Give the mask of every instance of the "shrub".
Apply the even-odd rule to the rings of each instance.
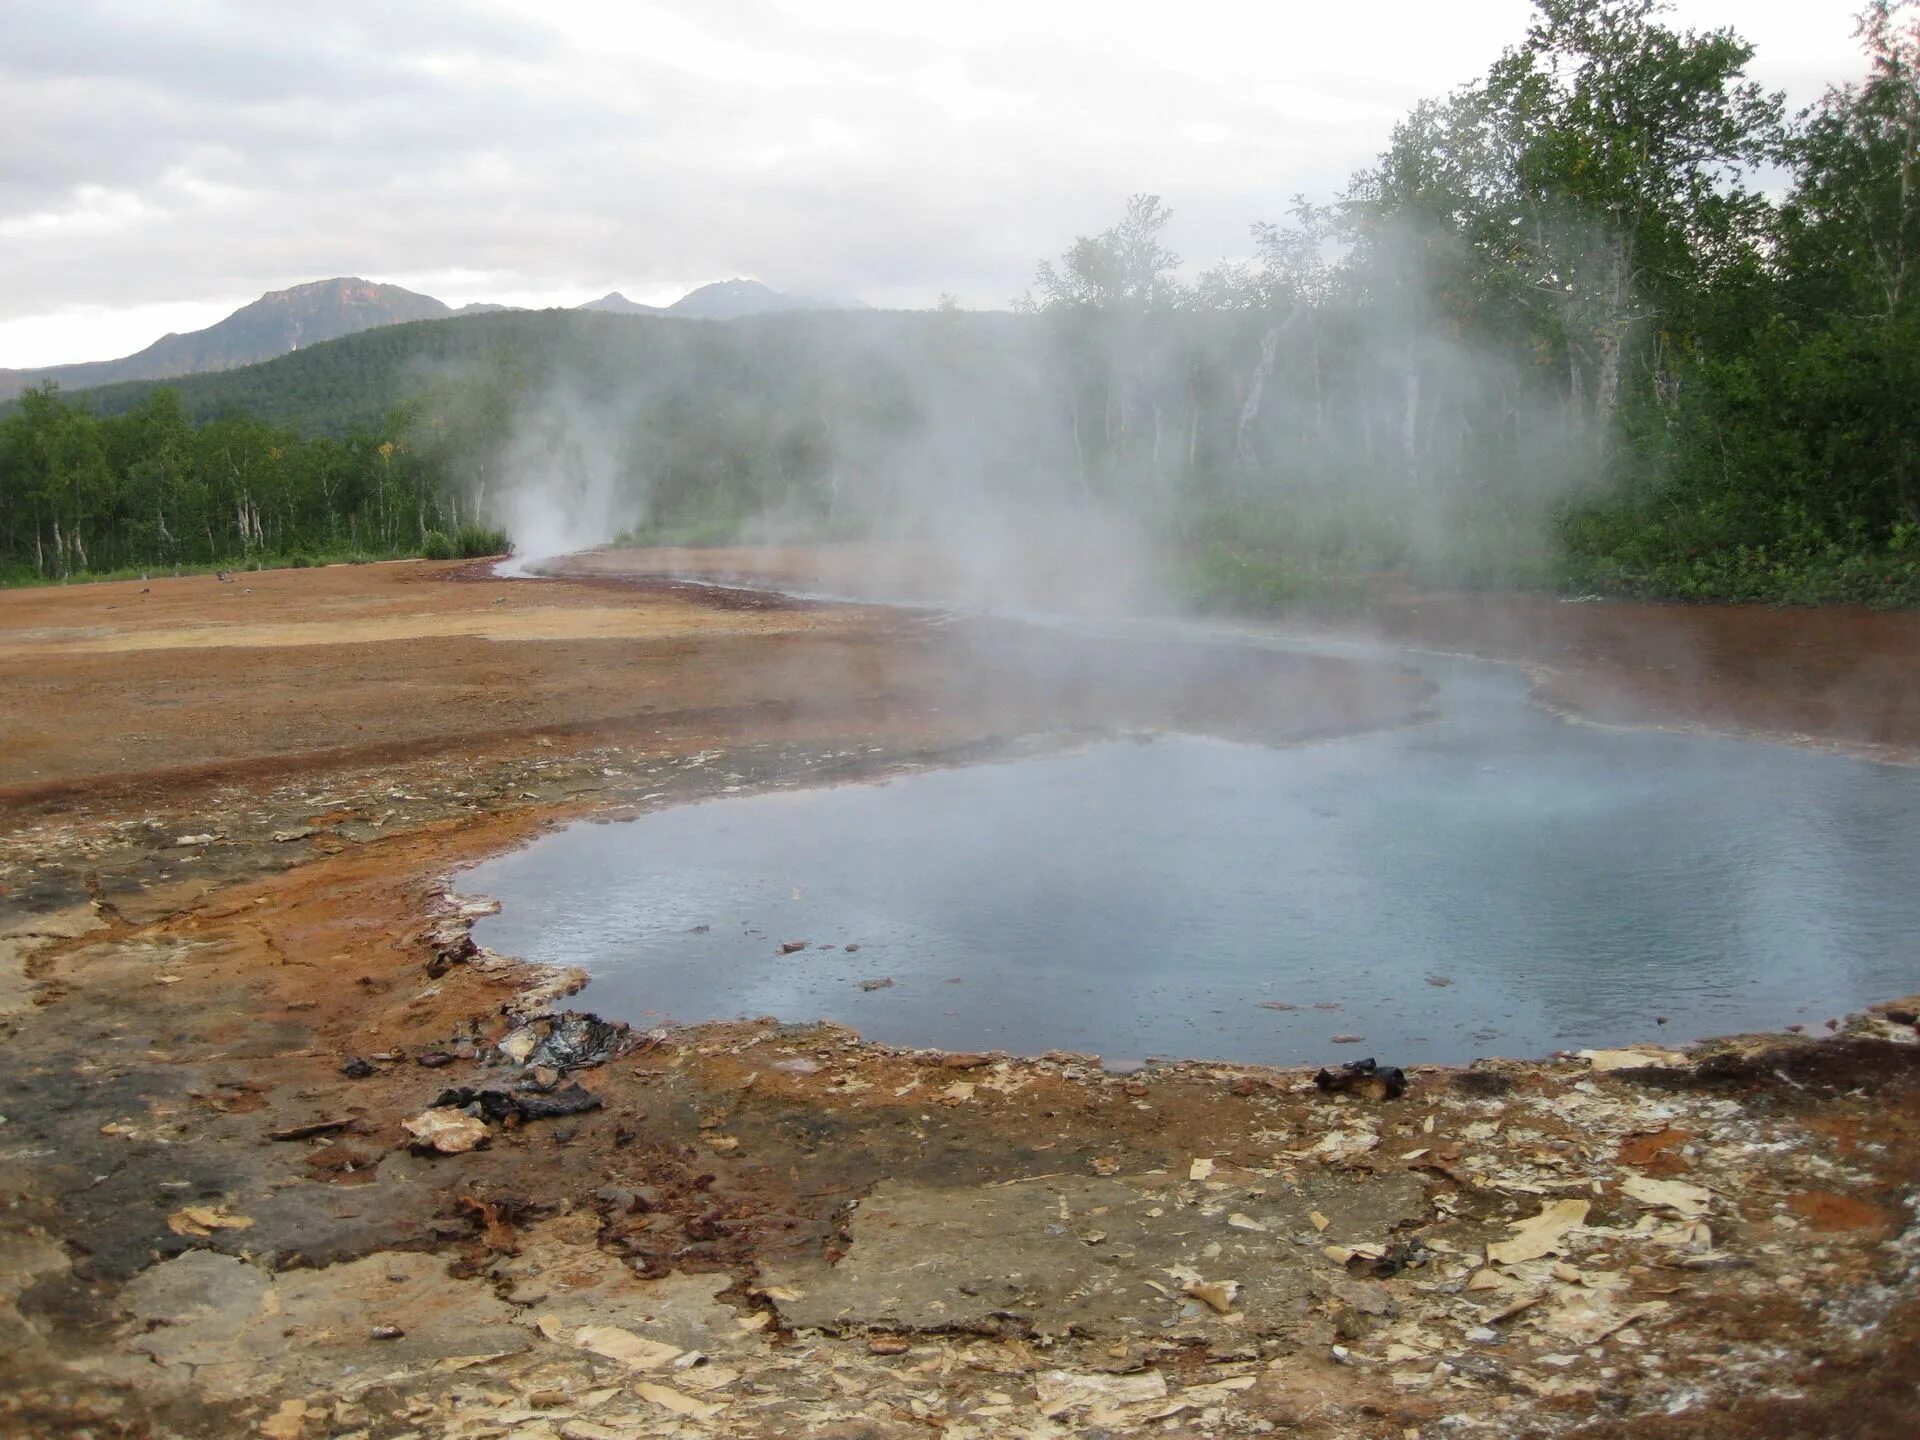
[[[427,560],[451,560],[458,556],[454,541],[441,531],[436,530],[428,533],[424,539],[421,548],[421,555]]]
[[[454,548],[461,558],[477,558],[504,555],[511,549],[510,540],[504,529],[475,526],[462,526],[455,537]]]

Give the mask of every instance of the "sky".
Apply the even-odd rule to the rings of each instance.
[[[1192,0],[1174,7],[1123,0],[756,0],[589,3],[579,0],[0,0],[0,367],[110,358],[214,321],[267,290],[340,274],[390,281],[457,303],[572,304],[614,290],[662,304],[702,283],[741,274],[796,293],[923,307],[948,292],[968,306],[1001,307],[1027,287],[1037,260],[1111,224],[1129,193],[1159,192],[1174,212],[1171,244],[1195,267],[1244,252],[1250,222],[1282,218],[1295,193],[1326,200],[1383,148],[1395,121],[1415,103],[1472,79],[1525,31],[1529,0],[1375,0],[1363,6],[1289,0]],[[1732,24],[1758,47],[1751,74],[1801,105],[1861,70],[1847,0],[1677,0],[1676,20],[1699,29]]]

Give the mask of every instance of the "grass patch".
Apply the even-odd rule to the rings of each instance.
[[[26,588],[227,573],[248,573],[279,569],[299,569],[341,564],[363,564],[414,558],[437,559],[480,558],[508,553],[510,546],[504,531],[467,527],[450,537],[432,531],[423,545],[383,552],[354,548],[324,551],[298,550],[280,554],[260,554],[223,560],[165,565],[139,565],[75,572],[65,576],[47,576],[29,567],[16,566],[0,570],[0,588]]]

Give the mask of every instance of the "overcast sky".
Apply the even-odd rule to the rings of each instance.
[[[613,289],[660,304],[705,281],[745,274],[786,290],[921,306],[948,290],[970,305],[999,306],[1026,287],[1036,260],[1111,222],[1128,192],[1158,191],[1175,210],[1173,245],[1193,263],[1242,252],[1249,221],[1280,217],[1294,192],[1325,199],[1374,156],[1410,105],[1472,78],[1525,29],[1528,0],[1259,0],[1146,4],[1123,0],[744,0],[593,4],[556,0],[0,0],[0,367],[107,358],[215,320],[266,290],[347,273],[401,284],[448,300],[568,305]],[[1679,19],[1699,27],[1733,24],[1759,47],[1753,73],[1801,104],[1860,69],[1846,0],[1679,0]]]

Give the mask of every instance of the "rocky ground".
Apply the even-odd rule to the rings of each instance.
[[[539,971],[473,948],[460,868],[563,819],[613,817],[722,791],[847,780],[1166,727],[1284,741],[1419,719],[1427,689],[1405,670],[1324,659],[1168,655],[892,612],[747,601],[658,581],[501,582],[453,566],[399,565],[0,594],[0,1036],[0,1434],[560,1437],[647,1435],[1911,1435],[1920,1407],[1920,1055],[1911,1011],[1896,1004],[1822,1034],[1409,1072],[1404,1082],[1184,1062],[1116,1075],[1089,1058],[890,1051],[838,1029],[763,1021],[654,1032],[589,1022],[577,975]],[[1634,720],[1735,724],[1737,702],[1682,703],[1653,679],[1605,687]],[[1607,669],[1527,628],[1511,648],[1569,705]],[[1899,750],[1907,736],[1818,730],[1813,738]]]

